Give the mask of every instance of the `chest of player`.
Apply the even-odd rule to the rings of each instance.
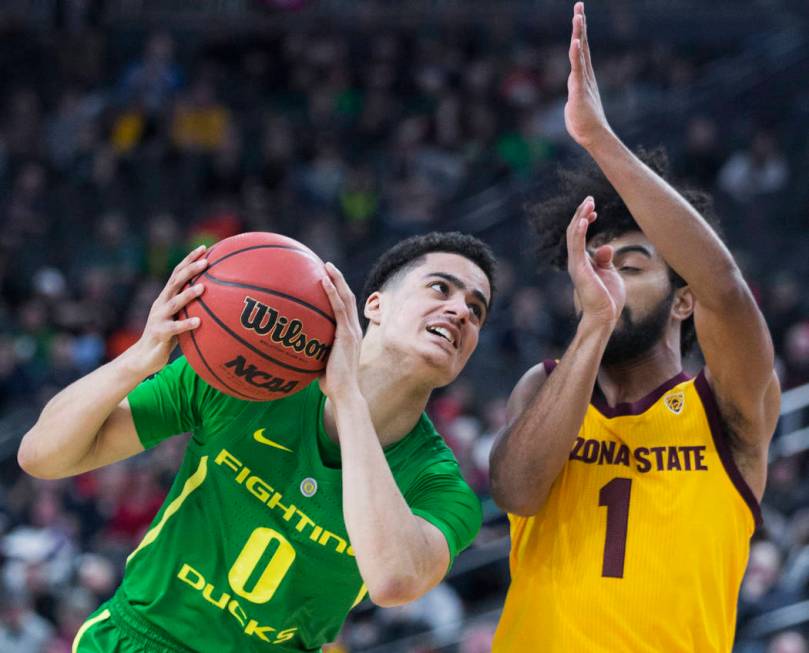
[[[305,646],[315,646],[334,637],[347,613],[363,593],[363,585],[343,519],[341,474],[339,469],[325,467],[319,458],[315,433],[300,432],[299,421],[281,416],[266,422],[261,419],[241,424],[239,430],[209,438],[204,445],[192,444],[188,453],[206,460],[207,474],[197,502],[218,526],[217,548],[198,561],[180,580],[191,586],[203,586],[198,577],[216,578],[226,592],[240,601],[247,617],[273,628],[272,633],[294,633],[291,643],[298,640]]]
[[[719,447],[701,400],[688,386],[682,387],[670,399],[667,395],[642,411],[624,415],[607,415],[591,405],[543,512],[546,523],[563,520],[572,538],[568,540],[542,528],[533,535],[546,538],[540,549],[557,551],[573,568],[581,564],[591,565],[590,575],[623,577],[624,564],[645,571],[637,574],[638,578],[668,570],[681,576],[691,574],[706,560],[734,547],[742,553],[754,528],[753,514],[731,476],[736,468]],[[673,561],[681,561],[679,568]]]
[[[209,474],[215,481],[220,493],[229,503],[229,513],[238,505],[238,521],[266,525],[277,529],[310,560],[321,560],[345,573],[352,571],[359,577],[343,518],[341,470],[323,465],[318,453],[316,432],[301,432],[295,419],[274,416],[271,420],[258,419],[226,437],[213,438],[205,447],[209,460]]]
[[[209,455],[209,473],[215,478],[220,496],[226,499],[229,511],[233,512],[238,504],[239,520],[271,525],[277,528],[302,547],[313,548],[312,555],[321,554],[333,564],[353,560],[353,551],[350,547],[342,513],[341,483],[339,470],[309,464],[306,456],[295,450],[285,451],[273,447],[262,428],[239,440],[229,442],[223,441],[211,448]],[[337,555],[337,559],[327,554]]]
[[[690,478],[700,480],[710,472],[721,471],[721,464],[704,413],[695,407],[686,415],[666,415],[657,410],[642,414],[607,418],[591,405],[568,457],[572,469],[579,469],[581,465],[593,467],[581,470],[589,474],[601,467],[607,475],[612,473],[667,478],[678,482]]]
[[[706,414],[698,399],[689,393],[678,393],[672,401],[660,400],[644,411],[637,414],[606,416],[594,406],[589,407],[578,436],[572,446],[561,480],[567,494],[585,491],[598,494],[600,506],[609,503],[613,494],[633,491],[659,513],[661,519],[690,505],[689,512],[702,509],[709,513],[738,498],[721,459],[711,432]]]
[[[702,375],[660,391],[653,399],[610,409],[602,403],[589,406],[577,437],[543,507],[534,518],[512,517],[512,586],[503,619],[521,626],[514,631],[534,641],[556,641],[560,650],[638,650],[645,647],[665,651],[729,649],[716,643],[732,641],[736,599],[747,560],[750,542],[759,509],[736,467],[713,398]],[[609,646],[601,647],[592,641],[591,633],[611,633]]]

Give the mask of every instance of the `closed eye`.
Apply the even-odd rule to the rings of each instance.
[[[636,273],[641,271],[641,269],[635,267],[627,266],[623,266],[619,268],[619,271],[623,272]]]

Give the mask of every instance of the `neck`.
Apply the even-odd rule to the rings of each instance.
[[[621,403],[637,401],[682,371],[682,362],[678,342],[676,348],[663,339],[647,352],[633,360],[607,366],[601,365],[598,375],[598,385],[609,405],[614,406]]]
[[[364,346],[360,356],[359,377],[360,390],[367,403],[373,425],[382,446],[387,446],[401,440],[414,428],[425,409],[433,388],[422,381],[423,376],[408,370],[406,365],[399,365],[389,357],[376,356]],[[339,442],[333,404],[328,399],[324,409],[324,422],[327,433],[333,441]]]

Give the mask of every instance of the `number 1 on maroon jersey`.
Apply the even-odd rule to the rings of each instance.
[[[601,488],[599,495],[599,506],[607,508],[607,522],[602,571],[602,577],[623,578],[624,564],[625,557],[629,506],[632,480],[628,478],[618,477],[613,479]]]

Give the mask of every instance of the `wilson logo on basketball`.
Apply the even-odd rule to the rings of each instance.
[[[252,363],[247,364],[246,359],[240,355],[223,365],[227,368],[233,368],[233,372],[237,377],[242,378],[249,384],[255,387],[278,393],[286,394],[290,392],[298,385],[298,381],[289,381],[279,377],[275,377],[270,374],[259,369]]]
[[[322,361],[326,359],[331,347],[322,343],[316,339],[308,336],[302,331],[303,325],[301,321],[297,319],[290,320],[286,317],[280,316],[277,310],[249,296],[244,298],[244,306],[241,316],[241,323],[244,328],[253,331],[262,336],[268,335],[271,340],[315,360]]]

